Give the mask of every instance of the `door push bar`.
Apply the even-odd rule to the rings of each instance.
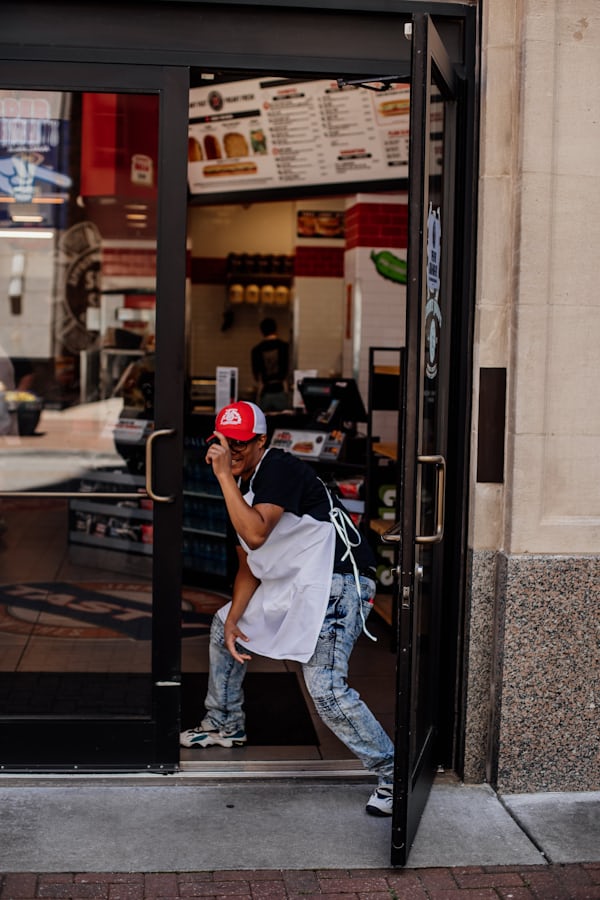
[[[151,433],[147,439],[145,451],[145,486],[147,494],[153,501],[163,503],[170,503],[174,501],[173,495],[168,496],[156,494],[153,489],[153,456],[152,451],[154,442],[160,437],[174,435],[175,429],[170,428],[168,429],[160,429]]]
[[[445,488],[446,462],[444,457],[440,455],[417,456],[417,462],[422,465],[436,465],[436,523],[435,532],[430,535],[416,535],[415,544],[430,544],[439,543],[443,540],[444,532],[445,508]],[[402,543],[402,523],[398,522],[380,536],[383,543]]]

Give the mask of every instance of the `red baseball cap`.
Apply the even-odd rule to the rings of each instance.
[[[225,437],[248,442],[258,435],[267,433],[266,419],[262,410],[253,402],[240,401],[223,407],[216,416],[215,425],[215,430],[221,432]]]

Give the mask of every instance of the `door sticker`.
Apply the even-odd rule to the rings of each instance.
[[[442,316],[439,303],[440,281],[441,246],[441,234],[440,211],[439,206],[434,209],[430,203],[427,227],[427,298],[425,312],[425,347],[426,351],[425,366],[426,377],[432,380],[436,378],[438,370],[440,337],[442,323]]]

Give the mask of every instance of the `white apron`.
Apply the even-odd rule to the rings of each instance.
[[[335,546],[335,529],[330,521],[319,521],[308,515],[300,517],[286,510],[266,541],[259,549],[251,550],[240,537],[240,543],[247,553],[249,569],[260,582],[238,624],[240,630],[250,639],[241,643],[247,650],[275,659],[288,659],[307,662],[313,654],[329,601]],[[244,498],[250,506],[254,497],[252,486],[257,467]],[[217,611],[220,618],[225,621],[231,602]]]

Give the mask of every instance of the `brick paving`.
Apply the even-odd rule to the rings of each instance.
[[[600,900],[600,863],[530,866],[502,866],[457,868],[322,870],[247,870],[151,873],[0,873],[0,900],[165,900],[192,900],[196,898],[220,898],[224,900],[313,900],[319,896],[330,900]]]

